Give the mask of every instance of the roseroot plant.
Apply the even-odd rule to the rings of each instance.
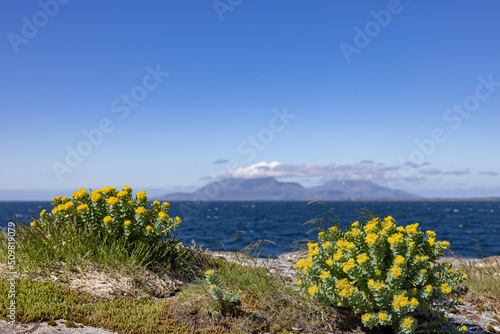
[[[212,270],[205,271],[205,278],[209,288],[210,293],[214,299],[223,310],[231,309],[239,303],[242,292],[241,290],[236,290],[230,293],[222,290],[221,283],[219,278],[217,274]]]
[[[419,329],[425,332],[433,332],[426,324],[418,324],[417,315],[430,315],[436,319],[445,319],[443,309],[451,308],[461,303],[459,296],[466,293],[468,288],[464,283],[466,276],[451,267],[451,263],[437,263],[436,259],[444,255],[444,251],[451,246],[447,241],[436,241],[436,233],[432,231],[422,232],[419,228],[418,223],[404,227],[398,226],[395,220],[389,216],[382,220],[371,213],[370,218],[363,224],[357,221],[344,230],[337,221],[333,227],[320,229],[317,242],[308,244],[308,257],[298,261],[295,267],[302,277],[298,282],[307,293],[323,303],[330,305],[356,309],[361,316],[362,323],[369,328],[377,326],[391,326],[396,333],[414,334]],[[466,327],[449,329],[450,332],[465,332]],[[437,320],[437,325],[445,321]]]
[[[40,213],[40,217],[31,223],[32,228],[43,229],[49,225],[57,227],[63,224],[74,224],[81,230],[98,236],[102,239],[113,240],[124,239],[131,241],[139,240],[149,242],[155,242],[167,236],[179,226],[182,221],[179,217],[171,218],[168,214],[170,207],[170,203],[154,201],[148,208],[148,200],[145,191],[137,192],[134,199],[131,187],[125,186],[120,192],[114,187],[107,187],[88,192],[85,188],[79,190],[72,194],[72,198],[62,197],[53,197],[51,203],[54,208],[50,214],[44,210]]]

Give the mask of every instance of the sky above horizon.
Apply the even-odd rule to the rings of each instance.
[[[295,181],[309,187],[333,179],[363,179],[428,197],[477,197],[500,196],[500,37],[499,2],[432,1],[260,1],[238,0],[180,1],[96,1],[43,0],[37,1],[10,1],[0,4],[1,55],[0,100],[0,133],[2,161],[0,165],[0,199],[22,199],[9,197],[22,191],[28,199],[41,199],[37,192],[124,185],[161,192],[192,190],[221,176],[248,177],[272,176],[284,181]]]

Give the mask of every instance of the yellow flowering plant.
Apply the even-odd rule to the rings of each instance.
[[[395,332],[409,334],[414,333],[426,324],[418,324],[418,315],[431,315],[436,319],[443,319],[445,309],[452,308],[459,304],[459,296],[466,293],[468,289],[464,284],[465,276],[457,270],[453,270],[450,263],[437,263],[436,261],[451,246],[447,241],[436,241],[436,232],[428,231],[424,234],[418,227],[418,223],[402,227],[390,216],[382,220],[369,212],[364,223],[354,222],[348,228],[343,229],[333,214],[335,226],[326,229],[321,226],[317,242],[308,242],[308,257],[298,261],[295,267],[301,275],[299,285],[309,294],[319,301],[329,305],[357,309],[362,315],[361,320],[364,325],[370,328],[377,326],[391,326]],[[461,328],[451,328],[449,332],[464,332]],[[426,328],[424,332],[432,332],[431,328]]]
[[[209,270],[205,272],[205,277],[210,293],[219,306],[223,311],[231,310],[234,306],[238,305],[242,294],[242,290],[236,290],[230,293],[223,291],[221,285],[222,285],[218,276],[213,270]]]
[[[134,199],[131,187],[125,186],[120,192],[114,187],[106,187],[92,191],[83,188],[72,194],[72,198],[62,197],[53,197],[51,203],[53,207],[52,213],[43,212],[38,219],[31,223],[33,227],[38,226],[42,229],[47,223],[57,226],[63,224],[75,224],[81,229],[110,240],[123,238],[129,241],[140,240],[151,242],[155,242],[171,233],[181,224],[182,220],[178,217],[173,218],[168,215],[170,204],[166,202],[161,203],[155,200],[148,208],[148,200],[145,191],[138,192]]]

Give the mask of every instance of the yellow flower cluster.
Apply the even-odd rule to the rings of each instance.
[[[411,318],[407,317],[403,320],[403,327],[408,328],[406,329],[410,329],[411,328],[413,324],[413,320]]]
[[[147,210],[143,207],[138,207],[135,211],[136,213],[141,214],[146,214],[147,212]]]
[[[318,289],[318,287],[317,286],[313,284],[311,287],[309,287],[308,291],[310,295],[315,295]]]
[[[365,238],[365,242],[368,244],[374,244],[376,241],[378,237],[378,235],[374,233],[369,233]]]
[[[97,202],[102,199],[102,197],[101,193],[94,191],[93,193],[92,191],[90,198],[91,196],[92,201]]]
[[[374,231],[378,224],[378,221],[373,221],[374,220],[367,222],[367,223],[364,227],[364,231],[368,233],[370,233]]]
[[[448,284],[449,283],[446,283],[441,285],[441,289],[445,294],[449,294],[451,293],[451,289]]]
[[[326,242],[322,244],[322,248],[325,249],[329,248],[331,246],[331,242],[330,241],[326,241]]]
[[[387,241],[392,245],[393,245],[400,242],[403,238],[403,234],[399,233],[394,233],[394,234],[389,237],[388,237]]]
[[[361,264],[365,263],[368,259],[368,255],[365,253],[363,253],[357,256],[357,261],[360,265]]]
[[[402,272],[401,273],[401,268],[398,266],[396,265],[394,266],[390,269],[392,274],[394,277],[398,277],[401,276]]]
[[[167,213],[163,212],[159,212],[159,214],[158,214],[160,218],[164,219],[168,219],[169,217]]]
[[[143,200],[147,198],[146,195],[146,191],[140,191],[142,192],[137,192],[136,197],[139,200]]]
[[[107,216],[103,218],[103,220],[106,224],[107,223],[112,221],[112,217],[111,216]]]
[[[109,197],[108,199],[108,203],[112,205],[114,205],[118,203],[119,201],[120,200],[116,197]]]
[[[72,196],[75,200],[78,200],[85,197],[87,194],[87,192],[85,188],[83,188],[73,193]]]
[[[352,236],[356,237],[360,235],[361,234],[361,230],[359,228],[356,228],[352,229],[350,233],[352,234]]]
[[[78,206],[77,209],[78,211],[87,209],[88,207],[88,205],[86,204],[82,204]]]
[[[371,278],[368,282],[368,286],[369,286],[375,290],[377,290],[377,291],[385,287],[386,286],[383,282],[379,281],[376,281],[376,282],[372,279]]]
[[[117,189],[114,187],[105,187],[101,189],[102,192],[103,190],[105,194],[113,193],[116,192]]]
[[[414,223],[416,224],[408,225],[406,227],[406,232],[409,234],[414,234],[418,233],[418,229],[419,223]]]
[[[295,268],[296,269],[302,269],[302,272],[306,273],[313,265],[313,262],[311,257],[309,257],[305,259],[301,259],[296,263]]]
[[[175,217],[176,222],[179,224],[183,223],[182,222],[182,219],[181,218],[177,216],[178,217]]]
[[[63,211],[71,209],[74,205],[74,203],[70,201],[63,204],[58,205],[57,210],[59,211]]]
[[[353,295],[356,290],[357,289],[353,286],[355,282],[352,282],[345,278],[341,280],[338,283],[335,288],[335,292],[341,297],[349,297]]]
[[[438,241],[437,244],[443,247],[444,248],[445,248],[449,249],[450,247],[450,243],[447,241]]]
[[[390,216],[389,216],[385,218],[383,222],[381,222],[381,225],[384,230],[387,230],[391,228],[394,224],[394,219]]]
[[[121,198],[127,196],[128,194],[128,192],[124,190],[119,192],[118,192],[117,196]]]
[[[336,242],[336,244],[337,246],[342,249],[349,249],[355,247],[355,244],[345,239],[341,239]]]
[[[406,306],[410,304],[414,307],[416,308],[419,304],[418,300],[415,298],[411,298],[413,299],[409,300],[408,297],[401,295],[395,295],[393,301],[393,306],[395,310],[397,310]]]
[[[321,271],[321,275],[320,273],[319,278],[324,279],[328,278],[330,275],[330,271]]]
[[[320,253],[320,251],[318,247],[318,243],[308,243],[308,255],[311,257]]]
[[[405,262],[405,258],[404,257],[399,255],[400,256],[397,256],[394,260],[395,263],[399,265],[399,264],[403,264]]]
[[[378,314],[378,318],[383,321],[387,320],[388,316],[387,314],[383,312],[379,312]]]
[[[410,304],[410,302],[407,297],[406,297],[402,295],[395,295],[393,301],[393,306],[395,310],[399,310],[399,309],[404,307]]]
[[[347,272],[355,267],[356,267],[356,263],[355,263],[354,259],[349,259],[348,261],[342,264],[343,268],[343,271],[347,273]]]

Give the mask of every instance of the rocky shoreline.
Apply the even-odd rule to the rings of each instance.
[[[277,274],[288,284],[295,285],[298,280],[294,266],[299,259],[303,258],[307,255],[302,252],[296,252],[286,253],[274,258],[253,258],[240,253],[221,251],[206,251],[210,256],[245,265],[262,267],[267,269],[270,273]],[[466,325],[470,334],[491,334],[500,333],[500,321],[498,321],[499,315],[479,307],[466,302],[451,312],[446,312],[446,315],[449,320],[448,325],[452,326],[457,325],[461,326]],[[4,321],[0,321],[0,333],[12,334],[29,333],[37,334],[48,333],[68,333],[103,334],[113,334],[114,332],[77,323],[77,328],[67,325],[67,321],[61,319],[50,325],[48,321],[23,324],[17,324],[13,326]],[[489,266],[500,267],[500,256],[481,259],[442,258],[441,261],[446,261],[450,262],[455,266],[463,264],[482,267]],[[116,289],[116,283],[111,282],[110,278],[105,276],[99,277],[94,277],[95,275],[89,276],[103,286],[98,290],[100,297],[108,295],[102,291],[107,285]],[[73,282],[73,288],[86,289],[92,290],[92,286],[84,283],[81,278],[76,278]],[[160,278],[154,277],[155,282]]]

